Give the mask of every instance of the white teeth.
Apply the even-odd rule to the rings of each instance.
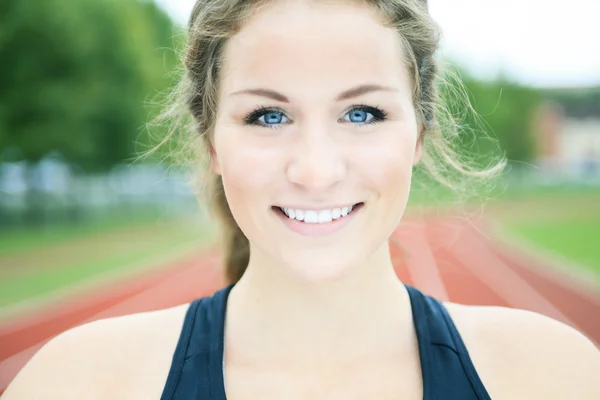
[[[332,211],[330,210],[323,210],[319,212],[318,217],[318,222],[321,223],[330,222],[333,220],[332,215]]]
[[[332,217],[333,219],[337,219],[341,217],[341,210],[340,208],[336,208],[332,210]]]
[[[307,210],[304,214],[304,222],[307,223],[318,223],[318,213],[315,211],[311,210]]]
[[[320,210],[322,211],[293,209],[282,208],[282,210],[290,219],[294,219],[308,223],[316,224],[317,223],[326,223],[347,216],[355,206],[348,206],[341,208],[337,208],[329,210]]]

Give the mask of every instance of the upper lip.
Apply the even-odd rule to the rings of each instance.
[[[361,203],[362,202],[357,202],[355,203],[346,203],[343,205],[321,206],[309,206],[303,205],[305,206],[291,205],[278,205],[277,207],[297,210],[295,209],[306,210],[312,210],[316,211],[327,210],[331,210],[337,208],[341,209],[345,207],[354,206]]]

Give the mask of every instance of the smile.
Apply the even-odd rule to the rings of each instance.
[[[352,211],[355,205],[351,205],[346,207],[321,210],[306,210],[296,209],[280,208],[288,218],[293,219],[307,223],[325,223],[345,217]]]
[[[289,229],[304,236],[320,236],[332,234],[346,226],[363,207],[365,203],[361,203],[339,208],[316,210],[308,210],[285,208],[273,205],[272,209]]]

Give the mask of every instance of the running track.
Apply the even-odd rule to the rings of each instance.
[[[552,272],[536,258],[500,244],[484,235],[486,223],[455,219],[407,217],[389,240],[393,260],[399,279],[441,300],[473,305],[495,305],[530,310],[544,314],[573,326],[594,341],[596,345],[600,344],[600,290],[595,286],[576,284],[571,278]],[[212,293],[225,284],[218,269],[218,254],[204,253],[180,261],[167,268],[147,274],[134,280],[112,285],[108,288],[77,298],[66,298],[46,306],[34,315],[25,315],[0,327],[0,394],[23,366],[50,338],[75,326],[98,319],[172,307]]]

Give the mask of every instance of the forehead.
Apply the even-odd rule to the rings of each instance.
[[[248,87],[259,86],[275,87],[292,93],[299,88],[326,93],[332,90],[339,91],[357,83],[376,83],[401,87],[409,85],[400,38],[395,30],[384,26],[381,19],[374,9],[362,2],[281,0],[270,2],[257,11],[228,43],[225,50],[221,84],[224,93]]]

